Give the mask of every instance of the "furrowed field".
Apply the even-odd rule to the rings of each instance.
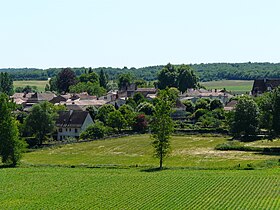
[[[149,135],[136,135],[127,137],[64,145],[41,149],[25,154],[20,168],[11,169],[7,168],[0,169],[0,209],[280,209],[280,182],[279,155],[264,155],[253,152],[229,151],[218,151],[214,149],[216,145],[227,141],[229,137],[223,136],[200,135],[172,136],[172,152],[164,164],[166,170],[160,171],[154,170],[158,165],[158,160],[151,157],[153,152]],[[269,141],[264,140],[245,144],[256,147],[276,147],[280,146],[280,140]]]
[[[252,90],[253,82],[252,80],[219,80],[221,81],[216,81],[204,82],[200,83],[208,89],[221,89],[225,88],[228,91],[230,91],[235,94],[243,94],[248,93]]]

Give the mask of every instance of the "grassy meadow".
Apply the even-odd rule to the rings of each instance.
[[[153,151],[149,135],[136,135],[132,136],[56,146],[49,148],[39,149],[25,153],[20,168],[0,168],[0,188],[2,192],[0,198],[0,209],[280,209],[280,180],[279,155],[269,156],[249,152],[233,151],[218,151],[214,149],[216,145],[227,141],[230,137],[215,135],[188,135],[184,136],[176,135],[171,138],[172,152],[164,163],[166,170],[160,171],[155,170],[158,165],[158,160],[152,157]],[[247,146],[262,147],[276,147],[280,145],[280,139],[272,141],[264,140],[246,143]]]
[[[221,80],[220,81],[216,81],[204,82],[200,83],[208,89],[221,89],[225,88],[228,91],[230,91],[235,94],[242,94],[249,93],[252,89],[254,80]]]
[[[45,91],[45,87],[47,83],[48,85],[48,80],[38,81],[40,80],[24,80],[20,81],[15,81],[13,82],[14,88],[19,87],[24,87],[28,85],[31,86],[36,86],[39,92],[41,92]]]

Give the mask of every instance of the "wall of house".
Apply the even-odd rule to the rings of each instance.
[[[85,130],[86,130],[86,129],[89,125],[93,124],[93,121],[90,115],[91,114],[88,114],[81,128],[81,132]]]
[[[71,137],[75,138],[79,137],[79,136],[81,132],[81,128],[73,128],[67,127],[69,128],[58,128],[58,131],[57,140],[63,140],[69,137]]]

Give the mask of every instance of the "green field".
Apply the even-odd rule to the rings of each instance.
[[[279,170],[228,171],[224,170],[165,170],[161,172],[147,172],[136,169],[115,169],[63,168],[55,167],[43,168],[30,168],[4,169],[0,170],[1,184],[0,208],[3,209],[223,209],[280,209],[280,181]]]
[[[129,167],[133,166],[148,167],[157,167],[159,161],[152,157],[153,151],[149,135],[133,135],[135,136],[104,140],[99,140],[91,142],[72,144],[39,150],[24,155],[22,162],[27,165],[52,165],[69,166],[73,165],[78,166],[106,166]],[[277,156],[267,156],[260,154],[256,154],[253,152],[227,151],[220,151],[213,149],[216,145],[227,141],[230,138],[226,136],[216,136],[188,135],[186,136],[173,136],[172,141],[172,152],[166,160],[164,164],[168,167],[176,167],[208,169],[233,168],[240,164],[241,167],[245,167],[249,164],[258,166],[263,164],[271,159],[277,159]],[[278,146],[280,140],[276,140],[272,142],[266,141],[267,146]],[[263,142],[254,142],[254,146],[262,146]]]
[[[221,81],[216,81],[204,82],[200,83],[208,89],[221,89],[225,88],[226,90],[236,94],[243,94],[248,93],[252,90],[253,82],[255,81],[251,80],[219,80]]]
[[[36,86],[39,92],[45,91],[45,87],[47,83],[48,85],[48,81],[46,80],[42,81],[34,80],[25,80],[21,81],[15,81],[13,82],[14,88],[19,87],[24,87],[28,85],[31,86]]]
[[[21,167],[17,168],[0,168],[0,209],[280,209],[280,180],[279,155],[269,156],[249,152],[233,151],[217,151],[213,149],[216,145],[227,141],[229,137],[225,136],[201,135],[173,136],[171,141],[172,152],[164,164],[166,170],[160,171],[154,170],[158,165],[158,160],[152,157],[152,147],[149,135],[136,135],[126,137],[57,146],[38,150],[24,154]],[[280,139],[272,141],[264,140],[245,144],[248,146],[261,147],[276,147],[280,146]]]

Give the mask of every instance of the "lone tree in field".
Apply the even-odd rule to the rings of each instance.
[[[171,135],[174,129],[173,121],[172,120],[171,116],[172,106],[174,103],[174,101],[170,100],[170,95],[168,91],[169,90],[164,90],[160,92],[160,97],[155,107],[155,110],[152,117],[151,129],[152,133],[153,144],[155,151],[155,156],[160,159],[158,160],[160,161],[159,165],[159,169],[162,170],[163,166],[163,159],[166,157],[170,150],[170,141]]]
[[[7,165],[16,166],[18,163],[21,157],[24,147],[24,143],[19,138],[19,133],[16,120],[13,118],[11,113],[13,105],[9,100],[9,99],[5,94],[1,94],[0,97],[0,151],[0,155],[3,163]]]

